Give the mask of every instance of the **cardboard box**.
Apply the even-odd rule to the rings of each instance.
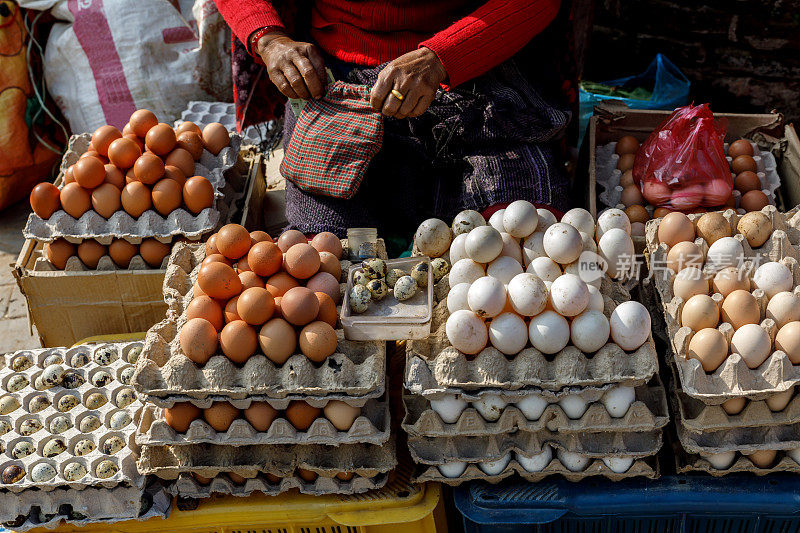
[[[255,164],[255,178],[247,193],[241,224],[251,231],[256,230],[262,230],[276,238],[280,235],[288,223],[286,219],[285,181],[280,174],[279,167],[283,154],[282,149],[277,149],[268,154],[259,154]]]

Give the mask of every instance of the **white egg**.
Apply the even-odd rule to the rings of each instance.
[[[719,470],[723,470],[728,468],[732,464],[734,460],[736,455],[736,451],[730,451],[713,454],[709,454],[705,455],[701,454],[715,469]]]
[[[501,209],[492,214],[488,222],[490,226],[494,227],[498,232],[506,232],[503,224],[503,220],[505,212],[505,209]]]
[[[488,338],[488,333],[487,328],[483,320],[474,313],[466,310],[459,310],[449,316],[446,323],[446,334],[452,346],[458,350],[466,354],[476,354],[485,348]]]
[[[516,407],[522,412],[526,419],[531,420],[538,420],[541,416],[548,405],[548,403],[539,393],[531,393],[515,403]]]
[[[646,228],[645,224],[641,222],[631,222],[631,236],[643,237],[645,236]]]
[[[635,391],[634,387],[621,385],[612,388],[605,392],[601,400],[610,416],[614,418],[623,418],[635,400]]]
[[[476,227],[486,225],[486,220],[479,212],[472,210],[465,210],[457,214],[453,221],[451,229],[452,229],[453,234],[457,236],[461,234],[467,233]]]
[[[579,231],[593,235],[595,231],[595,221],[590,212],[582,208],[574,208],[564,213],[561,219],[561,222],[572,226]]]
[[[514,259],[521,264],[523,263],[523,258],[522,251],[519,240],[506,233],[501,233],[501,237],[503,241],[503,248],[501,252],[501,256],[509,257]]]
[[[583,243],[579,232],[574,227],[564,223],[557,223],[550,226],[545,232],[543,243],[544,248],[548,256],[556,262],[560,264],[568,264],[578,259],[583,249]]]
[[[448,394],[438,399],[430,401],[431,407],[441,418],[446,424],[452,424],[456,422],[468,404],[463,398],[455,394]]]
[[[518,314],[506,312],[495,317],[489,324],[489,339],[492,345],[501,352],[507,355],[516,355],[524,349],[528,340],[528,332],[527,327],[523,319]]]
[[[543,244],[544,232],[535,232],[526,238],[523,243],[522,249],[523,261],[526,267],[530,264],[533,259],[540,257],[547,257]]]
[[[569,341],[569,325],[565,318],[553,311],[545,311],[532,318],[529,327],[529,335],[531,343],[536,349],[545,354],[553,354],[563,349]]]
[[[449,478],[457,478],[463,474],[467,467],[467,463],[458,461],[451,461],[438,466],[438,469],[443,476]]]
[[[706,256],[706,265],[708,265],[712,272],[716,272],[728,266],[738,266],[744,258],[744,251],[740,242],[736,239],[732,237],[722,237],[709,246]]]
[[[569,470],[573,472],[577,472],[585,470],[591,460],[590,458],[584,455],[577,453],[564,450],[558,449],[557,456],[561,463]]]
[[[786,323],[794,321],[800,321],[800,297],[790,292],[779,292],[770,298],[766,308],[766,317],[774,320],[778,328],[783,327]]]
[[[500,234],[497,230],[490,226],[481,226],[474,229],[467,234],[467,239],[465,242],[465,248],[468,256],[476,262],[485,264],[490,262],[499,256],[503,248],[503,242]]]
[[[797,448],[789,450],[786,451],[787,455],[793,459],[796,463],[800,464],[800,448]]]
[[[503,217],[503,226],[508,233],[517,238],[524,238],[531,234],[536,230],[538,223],[538,213],[534,205],[527,201],[523,200],[518,200],[511,203],[505,210]]]
[[[591,310],[598,311],[602,313],[604,312],[605,305],[603,296],[599,289],[595,286],[590,284],[587,288],[589,292],[590,298],[587,310]]]
[[[559,265],[554,261],[548,257],[540,257],[533,259],[527,268],[527,272],[535,275],[543,281],[553,281],[563,274],[563,273]]]
[[[486,474],[490,476],[497,475],[504,471],[510,462],[511,458],[511,454],[510,452],[499,459],[491,461],[485,461],[478,463],[479,468]]]
[[[595,253],[597,252],[597,244],[595,240],[594,235],[589,233],[579,232],[580,233],[583,245],[583,251],[589,251]]]
[[[539,472],[546,468],[552,460],[553,454],[550,445],[544,444],[541,452],[528,457],[523,456],[518,453],[515,456],[518,463],[528,472]]]
[[[451,235],[450,228],[444,221],[434,218],[426,220],[420,224],[415,234],[414,242],[419,251],[432,258],[438,257],[444,254],[449,248],[451,241]]]
[[[784,264],[776,262],[767,262],[757,268],[752,278],[756,288],[763,289],[769,299],[781,292],[791,291],[793,286],[793,277],[791,271]]]
[[[465,245],[467,234],[463,233],[456,236],[451,243],[449,251],[450,263],[453,264],[462,259],[468,259],[469,257],[466,252]]]
[[[471,404],[486,421],[497,421],[500,417],[504,409],[507,405],[507,401],[503,399],[498,395],[489,393],[490,394],[483,394],[477,401],[473,401]]]
[[[594,310],[587,310],[573,319],[570,328],[571,332],[570,337],[573,345],[584,353],[594,353],[605,345],[608,340],[610,332],[610,328],[609,321],[602,312]]]
[[[557,222],[556,216],[548,209],[544,208],[538,208],[537,213],[539,217],[539,222],[537,226],[537,230],[542,232],[548,227],[553,224]]]
[[[542,280],[534,274],[528,273],[521,273],[516,276],[508,283],[507,290],[509,302],[514,310],[521,315],[531,317],[539,314],[545,309],[548,299],[548,292],[547,288]]]
[[[602,459],[603,463],[611,470],[616,473],[623,473],[628,471],[634,462],[634,458],[630,457],[608,457]]]
[[[516,259],[506,256],[501,256],[488,264],[486,271],[488,276],[497,279],[506,286],[515,276],[524,272],[524,270],[521,265]]]
[[[459,310],[469,310],[468,297],[468,292],[471,284],[467,283],[460,283],[451,288],[447,296],[447,304],[448,312],[451,314]]]
[[[564,274],[553,281],[550,291],[550,299],[553,306],[554,310],[563,316],[570,317],[575,316],[584,311],[588,304],[589,300],[589,295],[587,285],[578,276],[571,274]]]
[[[484,276],[472,283],[468,292],[468,301],[470,309],[480,317],[485,318],[489,318],[494,317],[501,313],[506,304],[507,298],[506,290],[504,284],[499,280],[493,277],[488,276]]]
[[[636,259],[635,256],[634,246],[630,235],[623,230],[618,228],[611,228],[604,232],[598,243],[598,253],[605,263],[606,271],[611,278],[620,278],[629,273]]]
[[[588,402],[583,397],[578,394],[569,394],[559,399],[558,404],[570,419],[577,419],[581,418],[588,408]]]
[[[646,308],[641,303],[633,301],[627,301],[617,306],[612,313],[609,321],[611,336],[615,343],[621,347],[624,351],[632,351],[637,349],[646,342],[650,334],[651,328],[651,321],[650,316]]]
[[[769,357],[772,347],[770,338],[766,330],[756,324],[745,324],[735,331],[731,339],[730,344],[731,353],[738,353],[744,360],[748,368],[753,369],[757,368]]]
[[[482,265],[470,259],[466,258],[458,261],[453,264],[448,275],[448,282],[451,288],[452,287],[461,283],[472,283],[485,275],[484,269]]]
[[[613,208],[604,210],[598,217],[596,231],[595,235],[598,242],[607,231],[614,228],[621,229],[630,235],[631,231],[631,226],[630,221],[625,212],[619,209]]]

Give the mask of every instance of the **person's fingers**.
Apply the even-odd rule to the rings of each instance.
[[[288,98],[295,99],[299,98],[289,82],[283,72],[277,69],[268,71],[270,79],[280,92]]]
[[[422,115],[428,108],[433,101],[435,97],[435,92],[428,94],[423,94],[417,103],[414,108],[408,115],[408,117],[416,117]]]
[[[293,57],[293,63],[296,68],[302,77],[309,94],[314,98],[318,98],[322,96],[323,88],[322,83],[318,76],[316,71],[309,59],[304,56],[298,54]]]
[[[308,99],[310,95],[304,81],[303,77],[293,63],[287,63],[282,69],[283,74],[290,84],[295,93],[302,99]]]
[[[394,115],[395,118],[400,119],[407,118],[422,96],[423,92],[420,88],[415,86],[406,94],[400,106]]]
[[[408,82],[398,82],[396,81],[392,89],[398,92],[402,96],[400,97],[396,96],[391,90],[385,101],[381,112],[386,116],[395,117],[406,98],[414,87]]]
[[[325,69],[324,60],[316,47],[312,45],[308,47],[307,51],[308,57],[316,72],[324,93],[324,89],[327,84],[327,74]]]
[[[394,81],[394,79],[387,75],[385,69],[379,76],[377,81],[370,93],[370,104],[375,112],[380,112],[384,106],[384,102],[391,91]]]

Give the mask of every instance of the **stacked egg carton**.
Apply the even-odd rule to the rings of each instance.
[[[662,428],[669,422],[665,391],[656,377],[658,365],[652,337],[630,354],[611,341],[593,354],[585,354],[571,345],[552,355],[546,355],[529,345],[516,355],[505,355],[490,345],[474,356],[465,355],[450,345],[447,334],[449,281],[447,276],[434,286],[435,306],[431,337],[407,344],[403,428],[408,434],[408,446],[417,465],[416,481],[439,481],[453,485],[475,479],[497,482],[516,473],[532,482],[557,473],[573,481],[600,474],[614,480],[635,476],[656,477],[659,471],[655,456],[662,444]],[[605,313],[608,317],[618,303],[631,299],[626,290],[606,277],[601,286]],[[539,209],[540,224],[554,224],[553,216]],[[454,233],[462,233],[463,216],[459,215],[453,225]],[[500,231],[498,221],[494,217],[488,222]],[[449,262],[451,250],[442,254]]]
[[[185,121],[192,121],[201,128],[210,123],[216,122],[220,123],[230,131],[237,131],[234,103],[220,102],[190,101],[181,115],[181,120],[175,121],[175,127]],[[268,122],[247,127],[241,134],[243,144],[258,144],[275,136],[275,131],[277,126],[275,122]]]
[[[178,244],[170,257],[163,290],[168,307],[167,318],[147,332],[144,351],[133,378],[133,385],[149,403],[139,425],[137,440],[143,447],[139,465],[140,471],[173,481],[172,492],[183,497],[203,498],[219,492],[245,497],[255,491],[273,495],[295,488],[307,494],[358,493],[383,486],[396,463],[385,384],[386,350],[384,342],[357,342],[345,340],[341,329],[337,329],[338,350],[318,366],[298,352],[279,366],[258,352],[239,368],[219,352],[200,369],[182,353],[177,333],[186,321],[186,308],[192,298],[193,288],[205,251],[203,246]],[[202,410],[217,402],[227,402],[242,410],[257,402],[265,402],[278,412],[277,419],[258,429],[246,419],[236,419],[225,432],[216,432],[204,419],[194,419],[184,433],[177,432],[165,422],[163,409],[172,407],[179,402],[189,402]],[[287,420],[285,409],[295,399],[325,410],[306,430],[298,430]],[[337,429],[333,406],[356,418],[348,429]],[[342,272],[346,275],[350,262],[342,260]]]
[[[730,353],[713,369],[714,363],[707,363],[707,372],[698,358],[698,347],[688,350],[694,334],[690,327],[682,325],[683,298],[675,295],[675,273],[666,269],[654,269],[656,287],[661,299],[671,345],[671,366],[674,379],[671,400],[679,417],[678,436],[685,453],[677,453],[678,471],[704,471],[716,476],[737,472],[753,472],[760,475],[780,471],[800,472],[800,400],[793,394],[800,377],[800,359],[775,347],[778,317],[767,306],[769,300],[765,290],[751,280],[758,264],[775,261],[785,266],[791,274],[791,287],[787,287],[794,297],[792,321],[800,319],[800,270],[797,244],[800,240],[800,213],[797,208],[784,214],[769,206],[761,211],[767,224],[761,245],[753,248],[739,229],[740,216],[731,209],[722,213],[731,234],[742,250],[744,261],[739,268],[749,274],[751,292],[758,302],[761,317],[758,325],[768,333],[770,347],[765,359],[748,354]],[[657,222],[647,226],[648,254],[651,266],[666,263],[668,246],[659,242]],[[724,335],[726,346],[730,344],[735,329],[730,323],[723,322],[715,328]],[[708,247],[703,238],[694,241],[707,257]],[[706,263],[703,268],[704,276],[711,277],[715,269]],[[722,293],[711,296],[717,304],[723,303]],[[701,215],[689,215],[695,226]]]
[[[0,466],[0,522],[20,530],[46,525],[51,526],[62,520],[81,523],[103,520],[143,519],[164,514],[169,506],[163,495],[139,517],[145,492],[144,478],[136,469],[137,447],[134,442],[134,433],[142,405],[129,383],[142,342],[21,351],[6,355],[0,373],[3,394],[0,398],[0,452],[4,456]]]

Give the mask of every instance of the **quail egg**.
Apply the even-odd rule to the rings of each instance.
[[[99,418],[95,415],[88,415],[81,420],[79,424],[79,430],[83,433],[89,433],[101,427],[102,424]]]
[[[410,275],[417,283],[417,287],[427,287],[428,279],[429,265],[424,262],[420,262],[413,267],[411,271]]]
[[[12,464],[5,468],[2,473],[2,482],[5,484],[12,484],[17,482],[23,479],[25,475],[25,471],[24,468],[18,465],[14,465]]]
[[[449,263],[445,259],[441,258],[436,258],[432,260],[430,265],[433,273],[435,283],[438,283],[443,277],[449,273],[450,267]]]
[[[55,434],[60,434],[68,430],[72,427],[72,423],[68,417],[64,415],[59,415],[53,418],[52,418],[49,424],[49,429],[50,433]]]
[[[63,472],[63,476],[65,480],[72,482],[77,481],[84,477],[87,473],[87,469],[82,463],[75,461],[69,463],[64,467]]]
[[[33,384],[33,388],[38,391],[43,391],[48,389],[52,387],[50,387],[45,385],[43,382],[41,375],[38,375],[34,380]]]
[[[418,289],[416,280],[410,276],[404,276],[397,281],[393,290],[395,298],[399,301],[404,301],[411,298],[416,294]]]
[[[51,402],[48,397],[42,394],[40,394],[31,398],[28,404],[28,411],[32,414],[37,413],[45,409],[51,405]]]
[[[6,384],[6,388],[8,392],[17,392],[27,387],[29,383],[29,379],[25,375],[21,374],[15,374],[10,377]]]
[[[354,285],[365,285],[371,280],[364,271],[356,271],[353,275],[353,281]]]
[[[132,365],[123,369],[120,373],[119,377],[119,381],[123,384],[130,384],[135,368]]]
[[[386,263],[382,259],[376,258],[372,258],[362,261],[362,268],[365,274],[371,279],[385,278],[387,271]]]
[[[0,398],[0,415],[5,415],[10,413],[14,411],[20,407],[19,401],[15,396],[7,395]]]
[[[389,290],[388,286],[383,279],[374,279],[367,284],[367,288],[370,293],[372,298],[377,301],[381,300],[387,295]]]
[[[126,411],[117,411],[111,415],[109,422],[109,428],[116,430],[121,429],[125,427],[130,424],[132,420],[130,414]]]
[[[24,441],[18,441],[14,446],[11,451],[11,456],[16,459],[21,459],[35,453],[36,449],[32,442]]]
[[[62,439],[58,438],[51,440],[44,444],[42,451],[42,455],[47,458],[54,457],[62,453],[67,449],[66,445]]]
[[[88,364],[90,360],[88,353],[84,352],[80,352],[73,355],[71,359],[71,366],[74,368],[79,368],[84,366]]]
[[[107,366],[116,360],[118,356],[115,348],[111,346],[105,346],[96,350],[93,355],[93,359],[95,363],[101,366]]]
[[[86,407],[91,410],[95,410],[99,408],[105,404],[109,400],[102,394],[98,392],[90,394],[86,397],[85,402]]]
[[[400,269],[395,268],[388,271],[385,280],[389,287],[393,287],[398,279],[404,276],[408,275],[408,273]]]
[[[21,372],[33,366],[33,361],[26,355],[19,355],[13,359],[10,366],[13,371],[17,372]]]
[[[5,443],[2,441],[0,441],[0,454],[5,453],[6,449]]]
[[[59,365],[64,363],[63,357],[58,353],[53,353],[45,358],[41,365],[44,369],[51,365]]]
[[[109,455],[114,455],[125,447],[125,441],[121,437],[114,435],[105,440],[102,444],[102,453]]]
[[[20,425],[18,431],[19,434],[25,436],[29,436],[34,434],[39,431],[43,428],[41,421],[35,418],[28,418],[23,421]]]
[[[73,370],[68,370],[63,374],[62,379],[62,387],[69,389],[75,389],[81,386],[85,383],[85,379],[82,375],[77,372]]]
[[[53,364],[48,366],[47,366],[41,375],[42,381],[43,384],[49,387],[57,386],[60,383],[65,372],[64,368],[59,364]]]
[[[96,448],[95,443],[88,439],[82,439],[75,444],[74,451],[74,456],[84,456],[89,454],[93,452]]]
[[[54,478],[57,473],[54,467],[48,463],[38,463],[32,467],[31,472],[31,480],[35,482],[45,482],[50,480]]]
[[[96,477],[102,479],[107,479],[115,475],[119,471],[119,467],[115,463],[110,460],[102,460],[97,466],[95,472]]]
[[[12,430],[12,426],[11,425],[8,421],[4,420],[0,420],[0,436],[4,435]]]
[[[129,405],[134,402],[137,398],[136,394],[131,388],[127,387],[119,390],[116,395],[115,400],[117,408],[123,408]]]
[[[103,387],[110,383],[113,379],[109,372],[104,370],[100,370],[92,375],[90,379],[91,383],[96,387]]]
[[[356,313],[363,313],[368,309],[372,296],[370,291],[366,286],[358,284],[353,286],[350,292],[350,299],[349,301],[351,309]]]
[[[126,361],[131,364],[136,364],[141,354],[143,348],[140,344],[130,349],[127,353],[126,357]]]
[[[80,399],[75,396],[70,394],[66,394],[59,399],[57,403],[57,410],[60,412],[67,412],[80,404]]]

